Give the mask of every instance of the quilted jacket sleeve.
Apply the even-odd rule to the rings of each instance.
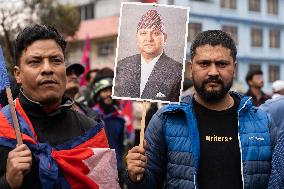
[[[163,132],[163,127],[162,114],[156,113],[151,120],[147,128],[145,135],[145,139],[147,142],[147,150],[146,148],[147,162],[146,169],[143,177],[141,181],[136,183],[132,182],[129,178],[128,172],[126,174],[126,179],[127,185],[129,189],[155,188],[156,189],[163,188],[164,182],[166,177],[167,155],[167,149],[165,139]]]

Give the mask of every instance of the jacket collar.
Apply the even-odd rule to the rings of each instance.
[[[165,107],[164,111],[166,112],[170,112],[178,110],[182,110],[186,112],[186,111],[188,107],[191,108],[193,107],[193,99],[194,99],[192,95],[187,95],[189,96],[182,97],[180,104],[172,104],[168,106]],[[240,103],[238,108],[238,112],[243,110],[244,112],[254,106],[253,105],[250,99],[251,99],[251,97],[245,96],[241,94],[234,91],[230,91],[229,93],[230,95],[240,99]]]
[[[38,117],[39,116],[54,116],[59,114],[63,111],[65,111],[72,108],[73,102],[71,99],[64,96],[62,97],[62,101],[60,105],[58,106],[56,110],[50,112],[45,109],[43,105],[38,102],[29,99],[23,92],[21,88],[19,95],[19,100],[25,112],[29,115]]]

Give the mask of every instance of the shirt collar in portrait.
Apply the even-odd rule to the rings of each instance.
[[[162,51],[162,53],[150,61],[151,62],[146,63],[146,62],[141,54],[141,74],[140,72],[141,76],[140,89],[140,96],[141,98],[144,89],[150,76],[152,71],[153,71],[154,67],[156,64],[158,60],[161,56],[163,53]]]

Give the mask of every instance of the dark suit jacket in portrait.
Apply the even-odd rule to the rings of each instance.
[[[177,102],[179,101],[180,90],[182,77],[182,64],[172,59],[163,53],[156,63],[149,77],[141,97],[140,96],[140,86],[141,74],[140,76],[141,68],[141,55],[139,54],[124,58],[117,63],[115,83],[114,90],[114,96],[147,99]]]

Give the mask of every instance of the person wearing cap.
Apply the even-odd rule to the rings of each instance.
[[[270,96],[266,94],[261,90],[264,84],[263,77],[263,73],[262,71],[257,69],[252,69],[254,70],[249,70],[246,76],[246,81],[249,87],[248,91],[244,94],[247,96],[251,96],[252,97],[251,101],[252,100],[254,106],[259,106],[265,102],[266,100],[270,99]]]
[[[174,102],[178,102],[179,100],[182,76],[182,64],[167,56],[164,51],[167,39],[167,35],[161,15],[155,10],[148,10],[141,18],[137,26],[136,38],[137,46],[141,53],[122,59],[117,64],[114,92],[114,96],[147,99],[169,101]]]
[[[100,118],[104,121],[106,134],[111,148],[115,149],[117,161],[117,166],[119,179],[119,183],[121,188],[123,187],[123,173],[124,171],[122,163],[123,163],[124,143],[123,145],[124,140],[125,122],[120,110],[120,105],[118,100],[112,99],[111,94],[112,94],[113,78],[114,72],[109,68],[103,68],[98,71],[94,80],[92,95],[91,95],[94,100],[95,104],[93,108],[100,116]]]
[[[118,188],[116,187],[105,187],[110,184],[118,185],[116,179],[117,171],[114,164],[109,161],[94,160],[94,152],[98,149],[108,149],[109,147],[102,120],[94,120],[72,109],[72,100],[64,95],[66,84],[66,73],[65,54],[66,42],[55,28],[37,24],[27,27],[19,33],[15,41],[15,62],[14,73],[17,83],[21,85],[19,96],[15,100],[15,109],[19,123],[20,133],[23,143],[16,138],[11,112],[12,107],[8,105],[1,109],[0,116],[0,189],[40,189],[83,188],[98,188],[98,185],[103,188]],[[105,170],[92,169],[94,163],[101,165]],[[108,158],[114,161],[115,157],[115,153],[109,150]],[[115,176],[105,177],[101,176],[107,170],[109,174]],[[97,174],[96,178],[92,178],[93,173]],[[101,156],[103,160],[105,156]]]
[[[80,75],[84,73],[84,68],[81,64],[77,63],[67,63],[66,68],[66,77],[67,75],[66,84],[65,95],[73,100],[74,104],[73,102],[72,108],[76,111],[83,114],[92,119],[96,120],[99,118],[98,114],[86,105],[81,102],[76,101],[75,96],[79,91],[80,83],[79,84],[79,79]]]

